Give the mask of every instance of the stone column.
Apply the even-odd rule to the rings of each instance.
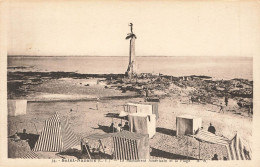
[[[136,37],[134,33],[132,32],[132,28],[133,24],[131,23],[130,22],[131,29],[131,33],[128,34],[126,38],[126,39],[130,39],[129,57],[129,62],[128,67],[126,73],[126,75],[130,78],[132,78],[135,74],[136,76],[136,67],[135,52],[135,41]]]

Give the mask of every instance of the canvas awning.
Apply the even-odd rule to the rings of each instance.
[[[213,144],[228,145],[230,141],[228,141],[230,140],[224,137],[218,136],[212,133],[205,130],[199,130],[198,133],[194,134],[196,135],[190,135],[193,137],[197,139],[198,140],[199,140],[211,143]]]
[[[119,115],[119,117],[123,117],[128,116],[128,112],[122,111],[121,111]]]
[[[113,133],[104,133],[106,134],[94,133],[96,134],[92,134],[84,138],[94,140],[100,140],[106,138],[114,136],[113,135]]]
[[[197,134],[191,136],[200,141],[204,141],[209,143],[222,145],[226,147],[228,155],[228,159],[231,160],[251,160],[251,153],[252,155],[250,148],[247,147],[237,133],[231,140],[230,140],[224,137],[215,135],[215,134],[209,132],[204,130],[199,130]]]

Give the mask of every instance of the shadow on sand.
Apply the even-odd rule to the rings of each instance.
[[[27,140],[31,150],[32,149],[33,149],[39,137],[39,136],[38,134],[34,134],[28,133],[30,134],[26,133],[17,133],[17,136],[19,136],[21,140]],[[14,135],[10,136],[7,138],[14,138]]]
[[[186,160],[198,160],[195,158],[186,156],[175,154],[168,152],[164,151],[154,148],[152,148],[152,152],[149,154],[152,156],[163,158],[170,159]]]
[[[91,127],[93,128],[91,129],[98,129],[102,130],[106,133],[112,133],[113,131],[113,127],[101,125],[97,125],[99,126],[96,128]],[[115,129],[114,130],[115,132]]]
[[[116,118],[120,118],[118,113],[109,113],[105,114],[105,117]]]
[[[80,150],[74,149],[70,149],[65,152],[61,152],[56,154],[57,155],[64,159],[65,159],[67,158],[63,156],[65,155],[66,156],[73,156],[77,158],[78,159],[90,159],[89,155],[86,153],[82,153],[82,151]],[[108,154],[102,152],[98,152],[96,153],[90,152],[91,159],[112,159],[112,156]]]
[[[160,127],[158,127],[156,128],[156,132],[157,132],[167,135],[172,136],[176,136],[176,131],[174,130],[164,128]]]

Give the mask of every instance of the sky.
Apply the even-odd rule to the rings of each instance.
[[[137,37],[136,42],[136,56],[247,56],[252,57],[259,53],[260,31],[260,3],[256,1],[162,1],[103,1],[66,1],[62,0],[52,1],[37,1],[39,0],[16,1],[12,0],[9,4],[8,50],[9,55],[63,56],[71,56],[75,55],[80,56],[86,55],[95,56],[128,56],[129,46],[129,40],[125,40],[126,35],[130,32],[129,22],[133,23],[133,30]]]

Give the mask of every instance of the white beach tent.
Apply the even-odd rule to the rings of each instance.
[[[156,131],[156,119],[159,117],[158,112],[158,105],[157,103],[156,108],[153,107],[155,106],[151,103],[127,103],[126,107],[125,105],[124,108],[124,112],[121,112],[120,115],[122,115],[126,113],[128,114],[129,127],[130,132],[134,132],[144,134],[149,134],[149,138],[151,138],[155,135]],[[157,109],[156,110],[156,113],[153,113],[154,110],[153,109]]]
[[[60,118],[57,112],[55,114],[45,121],[45,124],[37,142],[36,143],[34,148],[33,151],[43,151],[56,152],[60,152],[65,151],[70,148],[77,145],[80,145],[80,142],[72,131],[70,127],[67,119],[64,120]]]
[[[8,110],[8,115],[11,116],[25,115],[26,114],[27,106],[27,100],[22,100],[16,99],[18,100],[7,100]]]
[[[149,136],[149,138],[151,138],[155,135],[156,131],[156,118],[155,114],[148,115],[141,113],[132,113],[128,115],[129,127],[130,132],[134,132],[144,134],[148,134]]]

